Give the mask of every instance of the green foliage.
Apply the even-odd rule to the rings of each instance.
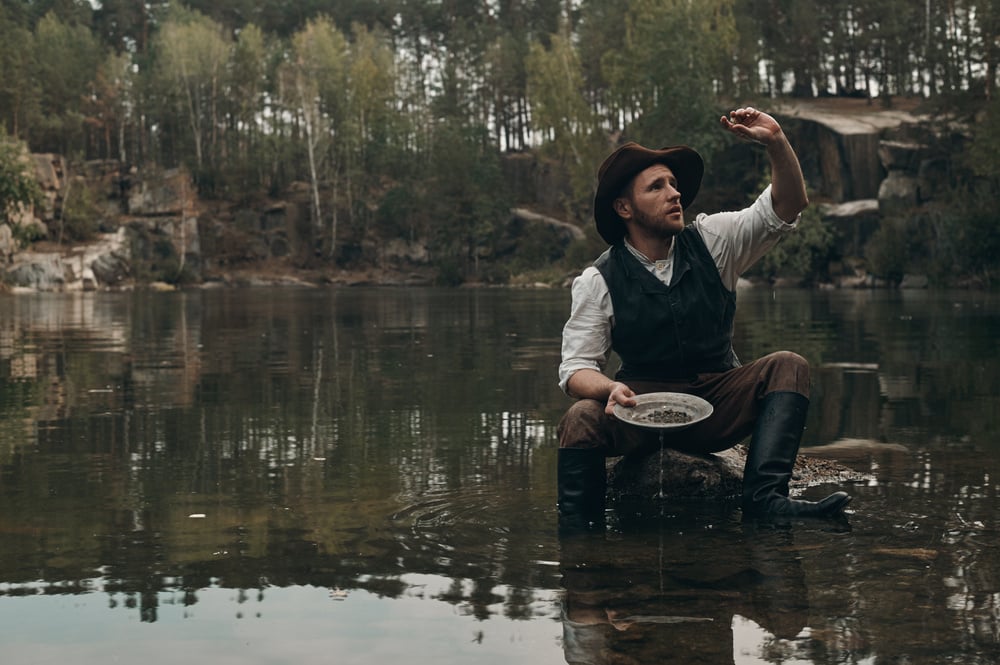
[[[387,237],[403,237],[412,242],[416,240],[418,235],[422,230],[418,225],[420,223],[418,210],[420,206],[418,195],[410,185],[402,184],[387,191],[380,201],[375,214],[375,221],[380,233]]]
[[[542,267],[557,265],[564,254],[563,242],[558,231],[551,227],[540,224],[532,224],[520,230],[510,253],[499,261],[504,274],[503,281],[508,281],[510,276],[532,272]]]
[[[981,113],[981,120],[974,125],[973,132],[973,139],[970,144],[967,154],[967,164],[973,173],[990,181],[991,185],[995,187],[1000,186],[1000,102],[994,99],[988,103]]]
[[[463,128],[446,124],[439,127],[434,139],[429,175],[423,182],[423,200],[421,208],[426,211],[430,235],[430,247],[435,263],[441,267],[442,274],[453,280],[457,274],[463,278],[480,278],[480,260],[489,255],[510,212],[511,203],[507,196],[498,156],[484,148],[483,129],[473,127]]]
[[[545,152],[560,162],[568,172],[570,187],[569,199],[564,204],[571,217],[588,208],[593,194],[593,164],[599,162],[606,148],[596,115],[588,105],[584,90],[584,79],[578,55],[568,39],[560,35],[552,35],[548,49],[540,43],[533,44],[526,61],[528,97],[532,105],[535,128],[549,137]]]
[[[707,154],[721,147],[723,139],[717,127],[717,101],[713,80],[729,57],[736,39],[730,0],[704,0],[695,4],[684,0],[633,0],[629,5],[622,48],[608,51],[602,61],[606,78],[617,93],[615,104],[635,118],[627,134],[639,142],[653,145],[685,143],[697,146]]]
[[[50,11],[38,22],[33,43],[34,76],[40,81],[39,114],[31,123],[30,139],[34,150],[57,152],[65,154],[83,154],[85,150],[84,138],[85,134],[83,105],[100,64],[104,61],[102,49],[89,28],[81,24],[66,21]]]
[[[959,276],[969,276],[987,285],[994,284],[1000,275],[1000,221],[996,214],[997,189],[984,189],[970,193],[957,194],[940,205],[930,206],[926,212],[928,224],[933,231],[933,237],[925,246],[930,249],[932,261],[932,276],[940,282],[951,283]]]
[[[822,217],[816,206],[809,206],[802,213],[797,229],[785,235],[779,243],[765,254],[758,264],[758,270],[771,279],[780,277],[791,278],[803,283],[815,283],[827,276],[827,269],[834,238],[832,231]]]
[[[35,70],[33,36],[30,30],[10,20],[6,20],[0,11],[0,72],[4,72],[0,78],[0,129],[5,128],[15,136],[22,136],[25,130],[37,117],[41,92],[41,83],[34,74]]]
[[[224,92],[224,79],[229,58],[230,41],[223,35],[221,27],[199,13],[176,7],[162,26],[155,41],[156,63],[155,75],[158,89],[163,91],[168,106],[163,110],[184,119],[181,135],[192,151],[185,153],[185,161],[195,173],[204,173],[203,167],[215,161],[219,139],[218,124]]]
[[[93,239],[99,229],[101,216],[101,212],[98,205],[99,195],[86,183],[81,178],[79,182],[74,181],[67,189],[62,210],[62,217],[57,240],[61,242],[87,241]]]
[[[892,283],[898,283],[906,273],[926,273],[935,283],[952,284],[962,277],[970,277],[988,285],[993,283],[1000,274],[1000,225],[995,212],[996,193],[990,189],[971,192],[957,188],[944,197],[941,202],[885,219],[869,243],[867,256],[874,274]]]
[[[17,237],[20,231],[17,221],[19,213],[26,208],[39,205],[41,201],[41,191],[32,171],[31,163],[24,144],[11,140],[0,128],[0,223],[9,224]]]
[[[162,229],[143,229],[129,235],[131,243],[130,251],[133,261],[132,268],[138,282],[160,281],[171,284],[183,284],[195,281],[193,268],[176,250],[173,243]]]
[[[884,219],[866,247],[866,256],[871,271],[874,275],[891,283],[898,284],[906,272],[923,269],[922,252],[921,243],[926,240],[927,228],[921,225],[915,216],[903,215],[895,215]]]

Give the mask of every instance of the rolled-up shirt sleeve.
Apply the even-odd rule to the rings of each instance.
[[[771,196],[771,185],[767,187],[750,206],[740,211],[724,212],[708,215],[700,214],[693,224],[699,231],[718,267],[724,284],[731,290],[735,289],[739,277],[755,263],[787,233],[795,229],[799,221],[798,217],[790,223],[783,222],[774,211]]]
[[[609,359],[611,345],[612,311],[609,293],[605,281],[597,269],[591,266],[575,279],[572,286],[572,296],[571,313],[563,329],[561,359],[558,375],[560,388],[566,393],[570,377],[581,369],[594,369],[601,372]]]

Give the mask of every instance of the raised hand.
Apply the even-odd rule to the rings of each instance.
[[[773,117],[752,107],[746,107],[731,111],[728,116],[721,116],[720,122],[724,129],[734,134],[742,139],[767,145],[782,135],[781,127]]]

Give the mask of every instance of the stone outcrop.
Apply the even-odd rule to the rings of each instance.
[[[122,228],[116,233],[103,234],[97,241],[73,246],[62,251],[42,251],[24,252],[16,254],[4,273],[5,282],[13,291],[88,291],[122,287],[132,275],[127,230]]]
[[[836,203],[854,200],[876,198],[880,184],[886,172],[880,156],[880,144],[888,133],[902,126],[918,124],[923,118],[903,110],[888,110],[868,105],[866,100],[839,100],[836,109],[830,108],[821,100],[779,105],[776,112],[795,146],[818,146],[817,150],[798,150],[807,180],[817,194]],[[850,108],[843,108],[845,103],[851,103]]]
[[[843,269],[836,275],[839,286],[872,286],[878,281],[865,273],[866,245],[886,218],[910,214],[939,197],[950,181],[954,167],[952,156],[962,150],[962,128],[947,127],[925,116],[903,109],[884,109],[865,100],[838,100],[835,108],[822,99],[780,105],[777,114],[795,146],[816,146],[798,151],[807,181],[820,203],[821,215],[835,231],[834,261]]]
[[[160,172],[154,169],[145,172],[141,178],[130,177],[126,186],[127,196],[125,201],[127,214],[138,217],[186,216],[196,209],[195,188],[188,173],[182,169],[176,168]]]
[[[0,226],[0,270],[4,284],[13,291],[76,291],[131,288],[139,275],[145,281],[174,280],[185,271],[200,279],[201,256],[197,198],[189,174],[179,169],[162,172],[154,171],[141,178],[135,173],[125,175],[118,173],[117,164],[83,165],[84,174],[68,178],[66,161],[57,155],[37,154],[32,156],[36,176],[42,191],[42,204],[36,209],[26,211],[19,225],[41,240],[25,251],[18,247],[10,227]],[[66,198],[75,188],[93,187],[101,193],[98,226],[103,232],[96,233],[91,241],[80,243],[62,243],[60,231]]]
[[[865,245],[879,227],[881,220],[879,200],[875,198],[850,201],[838,204],[818,204],[822,218],[833,228],[835,235],[835,253],[841,257],[863,257]]]

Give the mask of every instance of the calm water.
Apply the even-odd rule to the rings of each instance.
[[[740,295],[736,346],[745,359],[783,347],[801,352],[813,365],[814,394],[805,442],[871,476],[854,485],[850,525],[808,524],[769,530],[742,525],[733,505],[669,505],[655,518],[618,514],[608,534],[560,541],[555,530],[555,427],[568,402],[555,385],[560,330],[569,305],[567,291],[367,289],[210,291],[189,293],[8,296],[0,297],[0,662],[98,665],[110,662],[433,664],[454,663],[993,663],[1000,660],[1000,482],[1000,298],[983,293],[746,291]]]

